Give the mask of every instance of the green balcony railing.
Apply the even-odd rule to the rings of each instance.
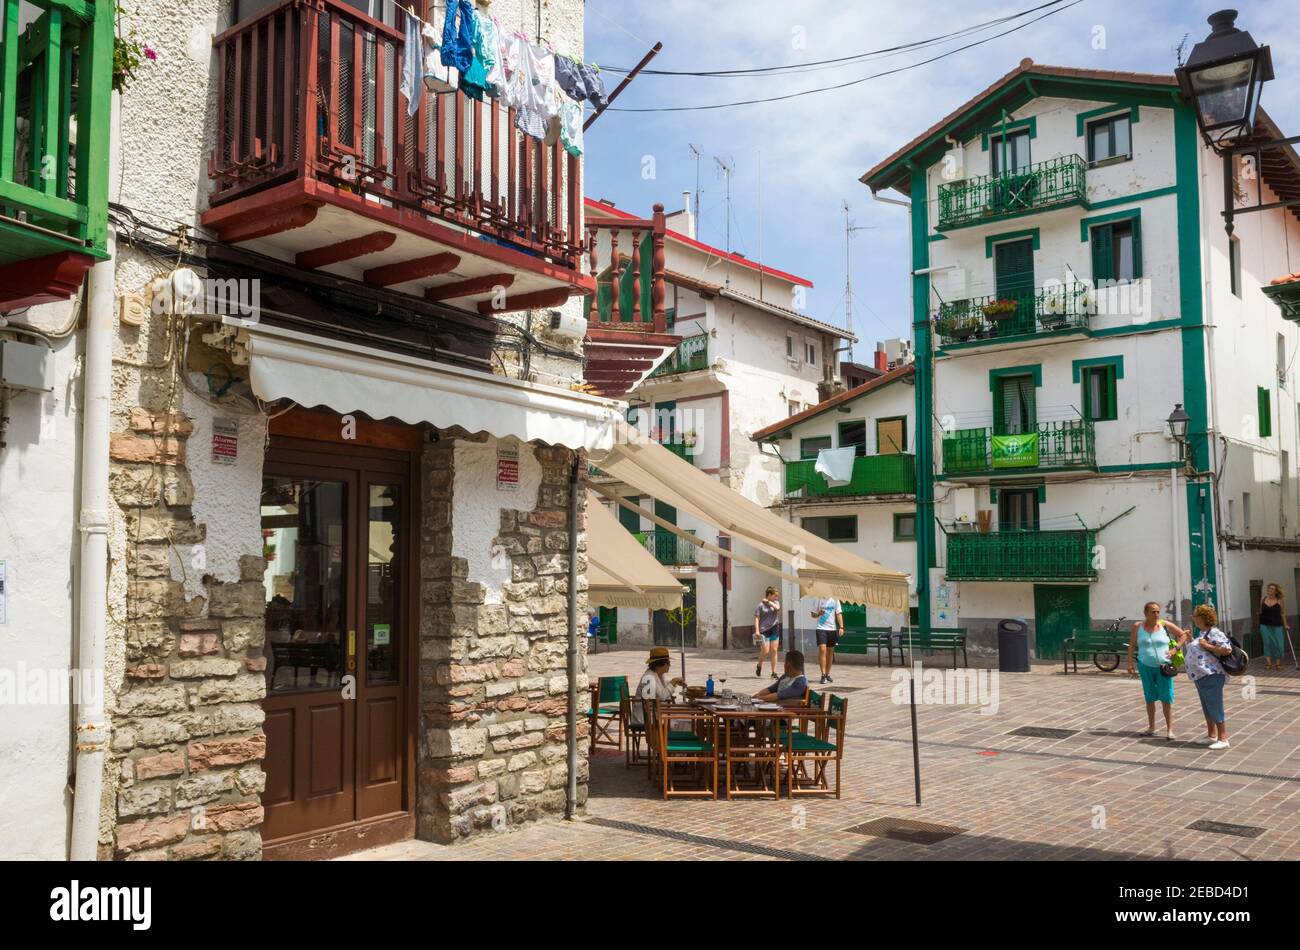
[[[708,355],[708,334],[698,334],[683,339],[670,356],[651,373],[651,377],[664,377],[707,368],[709,364]]]
[[[660,443],[665,449],[687,462],[693,464],[693,444],[688,444],[684,442],[673,442],[669,443]]]
[[[935,329],[943,345],[988,342],[1067,330],[1087,330],[1092,302],[1089,289],[1080,283],[1070,282],[1025,291],[942,302],[935,317]]]
[[[108,166],[115,6],[107,0],[74,3],[63,0],[32,0],[20,8],[19,0],[0,0],[0,267],[16,265],[0,274],[0,304],[30,293],[30,300],[46,300],[39,279],[61,264],[25,269],[20,262],[75,254],[88,267],[93,260],[107,258]],[[71,296],[82,275],[77,271],[73,286],[51,296]]]
[[[1262,286],[1262,290],[1280,309],[1284,318],[1300,324],[1300,280],[1288,280],[1283,282]]]
[[[993,429],[981,428],[958,430],[942,438],[944,475],[1017,474],[1027,471],[1095,468],[1095,425],[1089,419],[1039,423],[1030,433],[1012,435],[995,435]]]
[[[958,581],[1096,581],[1098,572],[1094,564],[1095,531],[1086,529],[1071,530],[1013,530],[986,532],[958,532],[947,535],[947,579]]]
[[[785,491],[788,497],[798,492],[805,498],[910,494],[915,494],[916,476],[915,456],[910,454],[883,454],[855,458],[851,479],[846,485],[828,486],[825,477],[815,470],[816,459],[809,459],[788,463],[785,468]]]
[[[635,532],[635,536],[649,552],[653,554],[660,563],[666,566],[684,566],[695,565],[697,546],[676,534],[665,530],[649,530],[651,531]],[[694,530],[688,530],[688,534],[695,535]]]
[[[942,231],[1069,205],[1086,203],[1086,163],[1079,155],[1068,155],[997,175],[982,176],[940,185],[938,190],[939,210],[937,229]]]

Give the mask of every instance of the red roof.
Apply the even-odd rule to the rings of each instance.
[[[690,247],[750,269],[810,288],[814,286],[810,280],[767,266],[738,254],[731,253],[699,241],[679,232],[669,229],[666,234],[673,240]],[[588,197],[583,200],[585,205],[611,217],[632,219],[636,216],[604,201]]]
[[[908,377],[914,373],[914,364],[909,363],[870,380],[861,385],[838,394],[808,409],[754,432],[750,438],[754,441],[761,441],[777,435],[787,429],[861,396],[901,379]]]

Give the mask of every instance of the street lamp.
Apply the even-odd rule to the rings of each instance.
[[[1191,416],[1183,409],[1183,404],[1179,403],[1175,407],[1173,411],[1168,418],[1167,423],[1171,436],[1179,446],[1179,461],[1185,460],[1185,451],[1187,432]]]
[[[1208,144],[1216,150],[1238,143],[1252,134],[1263,81],[1274,79],[1269,46],[1257,46],[1248,32],[1235,28],[1237,10],[1218,11],[1207,19],[1212,29],[1208,37],[1193,48],[1186,62],[1175,71],[1185,98],[1192,102],[1196,110],[1198,123]]]

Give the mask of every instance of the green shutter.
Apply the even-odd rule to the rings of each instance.
[[[1257,391],[1258,418],[1259,424],[1259,434],[1261,438],[1271,437],[1271,408],[1270,393],[1267,388],[1259,387]]]
[[[1142,276],[1142,257],[1141,230],[1141,222],[1140,217],[1132,219],[1132,250],[1133,258],[1132,267],[1133,279],[1138,281]]]
[[[1019,299],[1032,294],[1034,285],[1033,248],[1032,239],[1005,242],[995,245],[995,263],[997,294],[999,298]]]
[[[1090,232],[1092,255],[1092,275],[1094,282],[1114,279],[1114,251],[1112,226],[1108,225],[1098,225],[1091,228]]]
[[[635,533],[641,530],[640,525],[640,515],[619,504],[618,514],[620,523],[630,532]],[[639,506],[640,502],[640,497],[631,497],[627,500]]]

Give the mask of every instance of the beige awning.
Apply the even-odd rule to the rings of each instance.
[[[634,430],[628,430],[629,439],[621,440],[605,453],[592,453],[592,463],[609,475],[633,487],[637,492],[671,505],[735,537],[795,568],[803,592],[905,614],[909,605],[908,576],[846,551],[843,547],[821,539],[752,502],[654,442],[639,438]]]
[[[682,604],[683,585],[608,512],[598,496],[588,491],[586,514],[588,600],[591,606],[641,608],[652,610],[678,608]]]

